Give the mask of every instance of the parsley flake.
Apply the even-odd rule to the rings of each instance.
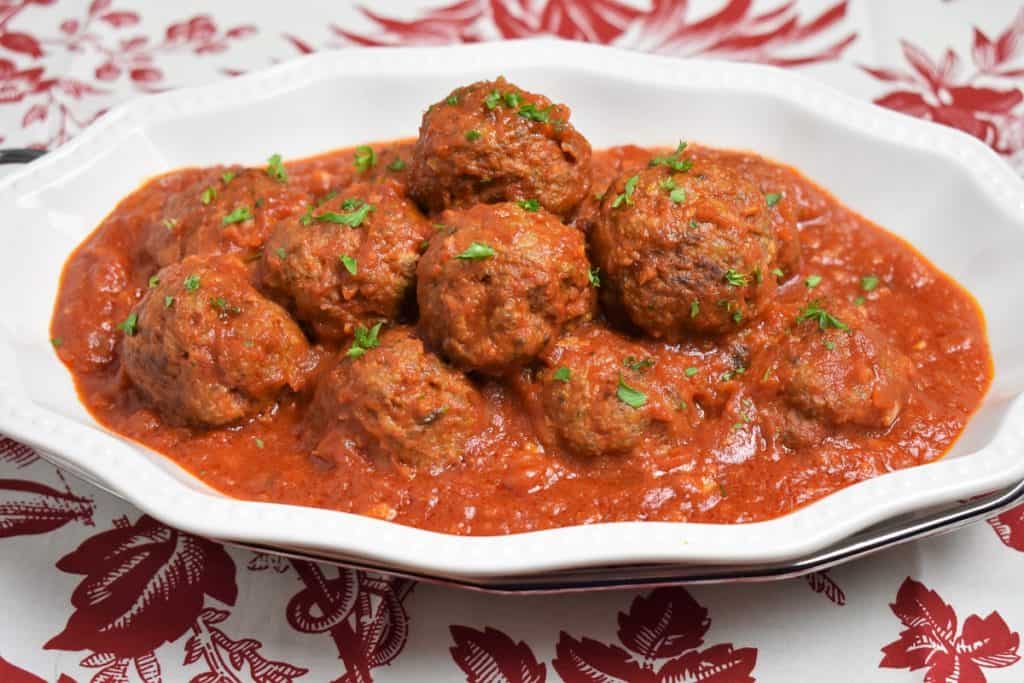
[[[784,277],[785,273],[784,272],[781,268],[777,267],[770,272],[777,277]]]
[[[632,199],[636,186],[639,180],[639,175],[634,175],[627,179],[624,185],[624,192],[616,196],[612,204],[612,208],[618,208],[624,204],[628,205],[633,205],[633,199]]]
[[[352,275],[356,275],[358,270],[357,260],[347,255],[340,256],[340,260],[347,271]]]
[[[265,444],[264,442],[261,438],[257,437],[253,437],[253,441],[257,448],[262,449],[264,448]]]
[[[352,358],[358,358],[365,354],[365,352],[379,346],[379,341],[378,336],[383,323],[378,323],[369,329],[362,326],[357,327],[355,331],[353,343],[346,353],[346,356]]]
[[[844,323],[831,314],[821,306],[819,302],[815,301],[807,305],[800,313],[797,318],[797,324],[808,320],[817,321],[819,328],[823,331],[832,328],[846,331],[850,328]]]
[[[50,341],[52,346],[55,348],[59,348],[63,343],[63,341],[61,337],[53,337]]]
[[[158,286],[160,282],[160,277],[155,274],[149,278],[148,283],[149,288],[154,288]]]
[[[122,330],[125,334],[125,335],[130,337],[135,335],[138,330],[138,316],[136,312],[132,312],[124,321],[117,326],[117,329]]]
[[[266,173],[272,178],[280,183],[284,183],[288,182],[288,174],[283,164],[281,155],[276,153],[268,158],[267,162]]]
[[[684,369],[684,374],[688,377],[692,377],[699,373],[699,369],[695,366],[691,366]]]
[[[861,277],[861,286],[862,290],[866,292],[870,292],[877,288],[879,282],[879,278],[872,275]]]
[[[216,189],[211,186],[203,190],[200,196],[201,203],[204,205],[208,205],[215,199],[217,194]]]
[[[166,229],[173,231],[178,224],[177,220],[173,218],[164,218],[162,223]]]
[[[485,97],[484,101],[485,105],[488,110],[492,110],[496,108],[500,102],[502,98],[501,93],[497,90],[493,90]]]
[[[700,311],[700,306],[699,301],[693,300],[690,304],[690,319],[695,318],[699,315]]]
[[[404,170],[406,167],[406,162],[400,157],[396,157],[392,162],[388,164],[387,168],[392,171],[396,172]]]
[[[376,164],[376,154],[372,147],[363,145],[355,148],[353,164],[359,172],[366,172]]]
[[[222,218],[222,224],[227,225],[242,222],[253,219],[253,215],[249,208],[244,206],[234,208],[234,210]]]
[[[732,269],[728,269],[722,278],[731,286],[736,287],[746,286],[748,282],[747,276]]]
[[[623,360],[623,365],[628,368],[635,371],[641,372],[655,365],[655,360],[651,358],[638,359],[634,356],[630,355]]]
[[[519,200],[517,203],[520,207],[526,211],[531,212],[536,212],[540,209],[540,205],[539,200],[532,198],[531,199]]]
[[[822,279],[821,275],[810,275],[805,281],[805,285],[808,289],[812,289],[816,287],[821,283]]]
[[[782,197],[781,193],[766,193],[765,196],[766,205],[769,207],[773,207],[779,202]]]
[[[535,122],[546,123],[549,121],[550,112],[553,107],[551,106],[542,110],[537,109],[534,104],[526,104],[519,108],[518,114],[525,119],[535,121]]]
[[[568,383],[571,378],[571,369],[565,366],[561,366],[553,373],[552,377],[554,381],[558,381],[564,383]]]
[[[642,392],[626,384],[623,379],[620,372],[616,394],[620,401],[637,410],[647,404],[647,396]]]
[[[344,213],[334,212],[327,212],[315,216],[311,216],[311,220],[315,220],[318,222],[326,222],[344,225],[353,228],[359,227],[367,217],[369,213],[375,210],[375,206],[356,199],[349,199],[342,203],[342,208],[347,210],[352,209]]]
[[[279,259],[284,260],[287,256],[286,250],[282,247],[277,247],[274,251]]]
[[[685,188],[680,187],[671,191],[669,195],[670,199],[673,203],[679,204],[685,202],[687,198],[687,194]]]
[[[490,258],[494,256],[496,252],[493,248],[485,244],[474,241],[466,250],[456,256],[457,259],[466,260],[481,260]]]
[[[458,97],[454,93],[445,98],[445,103],[451,106],[458,105]]]
[[[482,137],[480,132],[476,130],[470,130],[465,133],[465,139],[468,141],[476,141]]]
[[[590,284],[597,289],[601,286],[600,271],[599,267],[591,267],[588,271],[588,276]]]
[[[673,170],[679,172],[685,172],[691,169],[693,164],[692,159],[681,159],[680,157],[687,147],[686,141],[680,141],[675,151],[669,155],[652,157],[649,162],[649,167],[655,167],[661,165],[667,166]]]
[[[197,290],[200,286],[200,276],[196,274],[189,274],[184,281],[184,288],[188,291],[192,292]]]
[[[164,305],[165,309],[171,307],[175,301],[175,297],[169,295],[164,297]]]
[[[221,174],[221,178],[222,182],[226,185],[230,183],[237,175],[237,173],[233,171],[227,171]]]

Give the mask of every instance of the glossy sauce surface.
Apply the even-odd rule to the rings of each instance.
[[[799,229],[802,255],[800,273],[790,273],[761,317],[722,339],[669,344],[637,339],[648,355],[647,381],[675,395],[683,429],[651,431],[630,454],[584,458],[542,447],[528,413],[539,391],[528,372],[505,382],[473,377],[486,399],[486,428],[472,439],[461,462],[431,471],[376,464],[354,452],[327,462],[303,449],[302,423],[310,392],[288,397],[239,427],[201,429],[165,424],[124,377],[119,360],[122,332],[116,328],[143,294],[156,267],[138,248],[143,224],[161,211],[166,196],[190,185],[211,170],[185,169],[155,178],[124,199],[72,256],[65,269],[52,323],[56,351],[72,373],[82,400],[99,422],[170,457],[216,489],[239,498],[322,507],[376,516],[414,526],[458,534],[499,534],[603,521],[650,520],[737,523],[776,517],[857,481],[940,458],[950,447],[986,394],[992,371],[982,316],[973,298],[905,243],[851,211],[792,169],[750,154],[698,148],[692,153],[735,169],[767,194],[780,194],[779,213]],[[773,368],[759,361],[809,298],[845,302],[857,307],[912,364],[910,398],[892,427],[881,432],[851,427],[828,427],[825,439],[813,447],[789,447],[774,437],[783,411],[777,394],[769,391]],[[352,149],[288,164],[290,183],[316,197],[353,182]],[[644,167],[655,150],[621,147],[594,152],[594,189],[603,188],[624,170]],[[395,158],[409,159],[410,142],[375,145],[379,161],[368,175],[404,179],[406,169],[395,170]],[[575,223],[584,227],[598,204],[592,197],[580,209]],[[319,347],[324,359],[339,347]]]

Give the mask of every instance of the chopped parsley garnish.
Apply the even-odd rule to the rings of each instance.
[[[274,251],[279,259],[284,260],[287,256],[286,250],[282,247],[277,247]]]
[[[257,448],[262,449],[263,449],[265,445],[263,440],[261,438],[257,437],[253,437],[253,441]]]
[[[445,103],[452,106],[459,104],[458,103],[458,97],[454,93],[445,98]]]
[[[216,189],[211,186],[203,190],[200,196],[201,203],[204,205],[209,205],[215,198],[217,194]]]
[[[633,199],[632,199],[636,186],[639,180],[639,175],[634,175],[626,180],[624,187],[624,192],[616,196],[612,204],[612,208],[618,208],[624,204],[628,205],[633,205]]]
[[[358,270],[357,260],[347,255],[340,256],[340,260],[347,271],[352,275],[356,275]]]
[[[353,343],[346,353],[346,356],[352,358],[359,358],[367,351],[379,346],[379,341],[378,336],[383,323],[378,323],[369,329],[362,326],[356,328]]]
[[[667,166],[673,170],[679,172],[685,172],[691,169],[693,164],[692,159],[681,159],[680,157],[687,147],[686,141],[680,141],[675,151],[671,155],[653,157],[649,162],[649,167],[655,167],[661,165]]]
[[[517,203],[520,207],[526,211],[531,212],[536,212],[540,209],[540,205],[539,200],[533,198],[529,199],[519,200]]]
[[[743,315],[741,310],[738,309],[732,313],[732,319],[735,324],[740,324],[743,318]]]
[[[763,277],[762,272],[759,266],[753,270],[752,274],[754,279],[757,284],[761,284],[763,281]]]
[[[497,90],[493,90],[485,97],[484,101],[485,105],[488,110],[492,110],[496,108],[501,101],[502,97],[500,92]]]
[[[552,377],[554,381],[558,381],[564,383],[568,383],[571,378],[571,369],[565,366],[561,366],[553,373]]]
[[[805,279],[805,285],[808,289],[812,289],[816,287],[821,283],[822,279],[821,275],[812,275]]]
[[[138,330],[138,318],[137,313],[132,312],[124,321],[117,326],[117,329],[122,330],[125,334],[125,335],[130,337],[135,335]]]
[[[797,318],[797,324],[808,320],[817,321],[819,328],[823,331],[832,328],[846,331],[850,328],[844,323],[831,314],[821,306],[819,302],[815,301],[807,305],[800,313]]]
[[[737,377],[742,375],[746,372],[746,368],[743,366],[739,366],[731,370],[727,371],[720,376],[720,380],[723,382],[729,381]]]
[[[372,147],[363,145],[355,148],[354,157],[354,165],[360,173],[367,171],[376,164],[376,154]]]
[[[679,204],[685,202],[687,198],[687,194],[685,189],[681,187],[672,190],[669,195],[670,199],[673,203]]]
[[[457,259],[466,260],[479,260],[491,258],[495,255],[495,250],[491,247],[485,244],[474,241],[466,250],[456,256]]]
[[[695,318],[699,315],[700,311],[700,306],[699,301],[693,300],[690,304],[690,318]]]
[[[149,288],[154,288],[158,286],[160,282],[160,279],[158,275],[154,274],[148,280],[148,284]]]
[[[481,133],[476,130],[470,130],[465,133],[465,139],[468,141],[475,141],[481,138]]]
[[[675,182],[673,177],[670,176],[659,181],[659,187],[664,190],[669,191],[676,189],[677,186]]]
[[[387,167],[389,170],[397,172],[405,169],[407,163],[400,157],[396,157]]]
[[[700,225],[701,224],[697,221],[693,219],[692,218],[689,222],[689,227],[692,229],[699,229]]]
[[[322,196],[316,200],[315,204],[315,208],[318,208],[338,195],[338,190],[331,190],[331,191]],[[348,202],[354,201],[350,199]]]
[[[264,204],[264,200],[261,196],[261,198],[257,198],[254,203],[254,207],[257,209],[261,208]]]
[[[374,205],[366,203],[361,200],[355,199],[349,199],[342,203],[342,208],[348,210],[346,213],[332,212],[326,212],[322,214],[310,217],[318,222],[326,222],[344,225],[353,228],[359,227],[366,218],[369,213],[375,210]]]
[[[61,337],[53,337],[50,341],[52,346],[55,348],[59,348],[63,343],[63,341]]]
[[[548,108],[541,110],[537,109],[534,104],[526,104],[519,108],[518,113],[523,118],[537,122],[546,123],[549,121],[550,112],[553,107],[549,106]]]
[[[833,341],[827,339],[823,341],[823,345],[824,345],[826,349],[830,350],[830,351],[835,349],[836,345]]]
[[[187,291],[196,291],[200,286],[200,276],[195,274],[189,274],[184,281],[184,286]]]
[[[177,219],[169,218],[164,218],[162,223],[166,229],[170,230],[174,230],[178,223]]]
[[[730,285],[736,287],[746,286],[748,282],[747,276],[732,269],[728,269],[722,278]]]
[[[638,359],[634,356],[630,355],[623,360],[623,365],[632,370],[642,372],[642,371],[655,365],[655,360],[651,358]]]
[[[173,304],[175,300],[175,297],[169,295],[164,297],[164,307],[166,308],[170,308]]]
[[[233,314],[237,314],[241,313],[241,308],[236,305],[232,305],[223,297],[217,297],[210,300],[210,305],[219,311],[221,315]]]
[[[511,91],[504,94],[503,98],[506,105],[511,108],[518,108],[521,102],[521,97],[518,92]]]
[[[284,183],[288,182],[288,174],[283,164],[281,155],[276,153],[268,158],[267,163],[266,172],[270,177],[279,182]]]
[[[777,267],[770,272],[777,277],[784,277],[785,273],[784,272],[781,268]]]
[[[244,206],[234,208],[234,210],[222,218],[222,224],[225,225],[247,221],[252,219],[253,215],[249,208]]]
[[[690,366],[685,369],[684,374],[688,377],[692,377],[696,375],[700,370],[695,366]]]
[[[643,407],[647,402],[647,396],[642,392],[627,385],[623,380],[620,372],[616,394],[620,401],[635,409]]]
[[[862,296],[857,296],[853,301],[853,303],[857,306],[861,306],[865,303],[866,299]]]
[[[879,282],[879,278],[872,275],[861,277],[861,286],[862,290],[866,292],[870,292],[877,288]]]
[[[588,271],[588,276],[590,284],[597,289],[601,286],[600,271],[599,267],[591,267]]]
[[[766,205],[769,207],[773,207],[779,202],[782,197],[781,193],[766,193],[765,196]]]
[[[221,178],[222,182],[226,185],[230,183],[237,175],[237,173],[233,171],[227,171],[221,174]]]

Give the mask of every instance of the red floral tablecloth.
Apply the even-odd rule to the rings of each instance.
[[[1024,678],[1019,631],[1024,628],[1024,507],[950,535],[893,550],[832,571],[780,583],[537,597],[495,597],[234,550],[177,532],[41,460],[29,449],[0,436],[0,682],[192,681],[196,683],[393,680],[706,682],[863,680],[951,682],[1018,681]],[[961,129],[983,140],[1024,174],[1024,8],[1020,2],[988,0],[763,0],[462,0],[404,3],[368,0],[361,6],[310,0],[270,3],[185,0],[147,4],[133,0],[0,0],[0,145],[54,147],[68,140],[115,103],[139,95],[228,77],[317,50],[377,45],[479,41],[547,34],[683,56],[704,55],[792,67],[884,106]]]

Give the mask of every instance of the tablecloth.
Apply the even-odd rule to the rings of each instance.
[[[26,447],[4,438],[0,448],[0,681],[120,682],[467,681],[479,682],[604,681],[943,681],[964,683],[1023,680],[1019,631],[1024,628],[1024,506],[955,533],[905,546],[829,571],[785,582],[528,597],[498,597],[232,549],[170,529],[113,497],[53,467]],[[1024,174],[1024,7],[1018,2],[990,0],[463,0],[346,3],[311,0],[279,2],[91,0],[0,0],[0,145],[51,148],[64,143],[119,101],[171,88],[222,79],[318,50],[418,43],[434,44],[551,35],[685,57],[696,55],[762,62],[794,69],[892,109],[964,130],[984,141]]]

